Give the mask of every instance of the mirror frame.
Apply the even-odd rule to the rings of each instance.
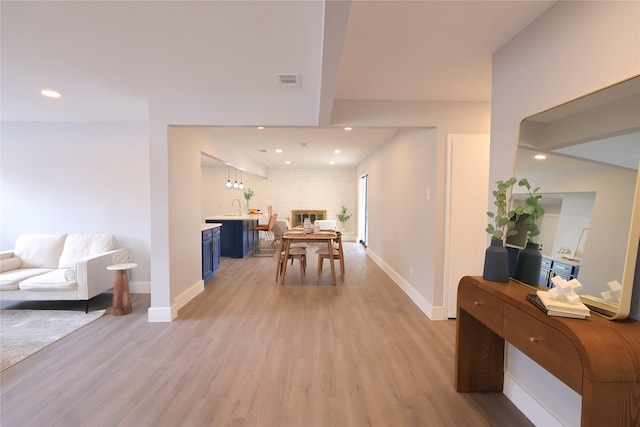
[[[611,320],[619,320],[627,318],[630,314],[636,266],[640,244],[640,166],[636,174],[636,182],[629,229],[624,265],[622,275],[621,292],[618,305],[612,304],[591,295],[580,295],[580,299],[593,312]],[[636,75],[622,81],[584,95],[527,117],[521,121],[518,133],[516,150],[520,147],[522,136],[523,125],[527,120],[536,118],[543,114],[558,110],[576,102],[584,103],[588,97],[602,93],[619,85],[636,79],[640,87],[640,75]],[[513,176],[515,176],[517,165],[514,160]],[[540,147],[540,151],[550,151],[544,147]],[[524,147],[529,148],[526,144]]]

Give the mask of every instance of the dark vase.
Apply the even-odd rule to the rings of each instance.
[[[509,276],[512,277],[514,276],[515,269],[517,258],[518,252],[519,254],[520,249],[512,246],[506,245],[505,246],[505,247],[508,253],[509,263]]]
[[[491,239],[491,245],[485,250],[485,258],[483,274],[483,279],[496,282],[509,282],[509,260],[508,253],[502,242],[504,241],[497,239]]]
[[[539,244],[530,242],[527,242],[526,247],[519,252],[517,258],[513,278],[521,282],[532,285],[538,285],[540,280],[540,274],[542,258],[539,248]]]

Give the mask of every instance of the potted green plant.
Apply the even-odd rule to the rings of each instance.
[[[348,209],[343,205],[340,211],[336,216],[342,225],[342,227],[343,231],[346,227],[346,222],[350,219],[352,215],[348,213]]]
[[[514,209],[517,217],[524,217],[524,224],[526,225],[528,242],[533,242],[534,238],[538,236],[540,232],[537,222],[539,218],[543,216],[545,212],[543,207],[540,204],[540,200],[542,199],[542,195],[537,193],[541,187],[537,187],[533,190],[527,179],[523,178],[518,182],[518,186],[527,188],[528,197]]]
[[[533,241],[540,233],[538,222],[539,218],[543,216],[545,212],[540,203],[542,195],[538,193],[539,187],[533,188],[530,184],[527,179],[523,178],[518,182],[518,186],[526,188],[528,195],[515,209],[518,220],[523,220],[527,234],[527,240],[526,247],[518,252],[513,277],[515,279],[527,284],[538,285],[540,281],[540,273],[542,258],[538,244]]]
[[[511,209],[512,200],[512,196],[511,192],[513,185],[517,182],[517,178],[513,177],[506,181],[501,180],[496,182],[497,189],[492,192],[495,199],[493,204],[497,207],[495,212],[487,211],[487,216],[493,221],[488,224],[486,230],[494,240],[503,241],[508,237],[517,233],[515,229],[515,211]]]
[[[252,197],[253,197],[254,193],[252,189],[248,187],[243,191],[244,198],[246,199],[246,213],[250,212],[249,211],[249,202]]]
[[[512,187],[517,182],[517,178],[513,177],[506,181],[501,180],[496,182],[496,188],[492,193],[494,197],[495,212],[490,211],[486,214],[491,220],[487,226],[486,232],[491,235],[491,245],[486,249],[483,273],[483,279],[498,282],[507,282],[509,279],[509,258],[508,253],[504,245],[504,240],[508,237],[517,233],[515,220],[516,216],[515,211],[511,209],[512,201]]]

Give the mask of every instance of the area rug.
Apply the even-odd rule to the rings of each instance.
[[[0,310],[0,371],[5,369],[88,324],[104,315],[105,309],[85,313],[81,311],[51,310]]]

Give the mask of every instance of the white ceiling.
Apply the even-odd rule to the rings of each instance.
[[[383,129],[336,134],[319,128],[331,127],[331,110],[337,100],[490,101],[491,55],[555,2],[551,1],[313,1],[168,1],[38,2],[1,1],[1,121],[94,121],[153,120],[156,115],[176,125],[225,126],[218,132],[252,155],[260,149],[301,148],[300,142],[307,142],[307,148],[290,157],[299,166],[327,163],[327,149],[342,148],[341,166],[353,166],[396,131]],[[277,73],[294,73],[300,75],[300,88],[280,88]],[[45,99],[38,92],[45,87],[61,91],[62,99]],[[267,166],[280,166],[284,156],[261,156]],[[256,132],[256,125],[267,125],[266,131]]]

